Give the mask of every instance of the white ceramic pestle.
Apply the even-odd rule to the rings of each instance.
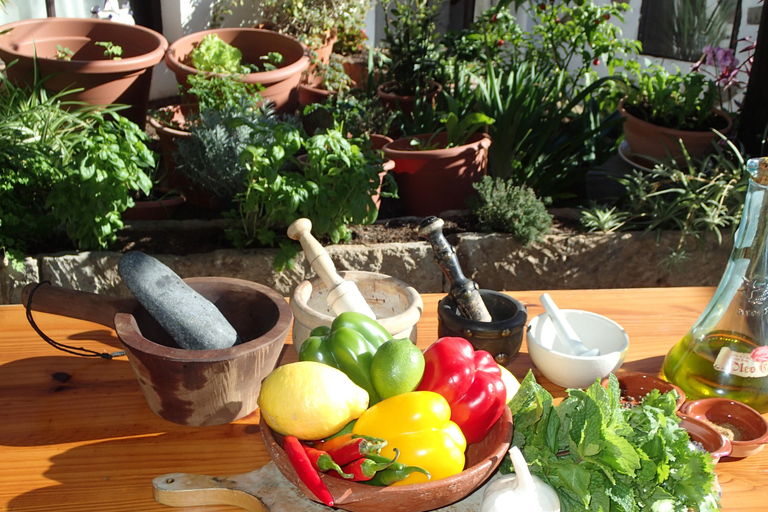
[[[583,344],[578,336],[562,314],[549,295],[545,292],[540,298],[542,304],[545,310],[553,324],[558,335],[569,354],[579,356],[589,357],[599,355],[599,349],[589,349]]]
[[[311,234],[312,223],[309,219],[303,218],[295,221],[288,227],[287,233],[290,238],[300,242],[304,251],[305,255],[311,266],[321,279],[329,291],[327,299],[330,306],[336,315],[348,311],[359,312],[376,320],[376,316],[354,282],[345,280],[338,274],[330,257],[322,246]]]

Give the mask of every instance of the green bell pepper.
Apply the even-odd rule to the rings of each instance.
[[[380,398],[373,386],[370,375],[371,361],[378,348],[385,342],[391,340],[392,336],[376,321],[360,313],[352,312],[344,312],[335,318],[330,328],[323,325],[312,330],[309,338],[303,342],[299,351],[299,360],[319,362],[336,368],[342,371],[356,384],[367,391],[369,395],[369,406],[379,402]]]

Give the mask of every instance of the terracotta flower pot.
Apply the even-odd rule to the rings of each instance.
[[[324,101],[335,92],[308,84],[301,83],[298,87],[298,96],[299,106],[304,107],[316,103],[321,103]]]
[[[335,32],[333,34],[329,34],[323,43],[319,46],[310,48],[314,53],[314,57],[320,64],[327,65],[329,64],[334,45],[337,40],[337,36]],[[323,78],[321,74],[316,73],[317,64],[311,62],[307,70],[307,83],[314,85],[319,85],[322,81]]]
[[[619,112],[625,118],[624,127],[625,138],[632,154],[640,158],[649,157],[654,160],[663,161],[669,156],[673,159],[682,158],[682,151],[678,140],[682,140],[687,151],[692,157],[700,158],[708,153],[712,148],[712,143],[718,139],[718,135],[711,130],[703,131],[694,131],[680,130],[659,126],[640,119],[628,112],[624,107],[624,99],[619,103]],[[733,123],[731,117],[726,113],[717,109],[713,109],[714,113],[723,119],[726,125],[720,132],[726,134],[731,131]]]
[[[392,91],[395,83],[392,81],[380,85],[377,89],[377,94],[388,110],[393,111],[398,110],[409,116],[412,114],[417,98],[416,96],[411,96],[399,95]],[[442,90],[442,85],[436,82],[431,82],[431,87],[427,94],[427,98],[433,101]]]
[[[56,92],[71,88],[80,88],[84,90],[67,95],[67,100],[79,101],[94,105],[125,104],[131,107],[121,113],[142,127],[145,121],[153,67],[162,60],[168,45],[167,41],[161,34],[143,27],[96,19],[62,18],[44,18],[23,20],[3,25],[0,31],[10,30],[0,36],[0,59],[7,63],[19,59],[16,63],[6,68],[7,77],[14,82],[31,84],[34,79],[34,58],[36,53],[40,77],[50,76],[45,83],[45,89]],[[123,49],[122,59],[115,60],[104,56],[104,49],[95,42],[111,42]],[[70,61],[57,59],[57,44],[74,52]]]
[[[164,220],[171,219],[178,209],[186,200],[184,194],[173,194],[169,192],[167,195],[157,199],[136,200],[134,206],[124,211],[121,216],[122,220]]]
[[[271,52],[278,52],[284,57],[284,65],[276,70],[253,73],[243,75],[243,82],[262,86],[260,93],[263,98],[272,100],[279,112],[292,112],[298,105],[298,86],[302,74],[309,65],[308,49],[304,45],[294,38],[273,31],[253,28],[220,28],[193,33],[179,39],[169,46],[164,61],[174,73],[179,84],[186,85],[188,76],[200,72],[191,65],[190,53],[202,40],[208,34],[215,33],[225,42],[239,49],[243,53],[242,61],[248,63],[258,63],[261,57]]]
[[[468,196],[475,193],[472,184],[482,179],[487,170],[488,155],[491,139],[487,134],[477,133],[470,137],[466,144],[454,148],[424,150],[412,149],[411,142],[413,137],[401,138],[385,145],[383,149],[385,156],[395,162],[394,172],[400,198],[408,214],[418,216],[439,215],[446,210],[466,208],[465,201]],[[444,148],[446,139],[446,133],[439,133],[431,142]],[[434,134],[425,134],[414,137],[425,143],[431,140]]]

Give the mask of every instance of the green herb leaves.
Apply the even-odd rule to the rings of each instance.
[[[687,432],[681,427],[675,413],[675,395],[671,393],[662,395],[655,389],[637,406],[627,410],[620,405],[618,381],[612,375],[606,390],[597,382],[585,390],[569,390],[569,396],[556,407],[551,395],[537,384],[530,371],[509,406],[514,417],[515,431],[512,443],[521,449],[530,466],[531,473],[537,475],[554,488],[558,494],[563,512],[588,510],[593,511],[685,511],[691,509],[705,512],[719,509],[713,474],[714,462],[708,453],[691,447]],[[510,461],[506,458],[501,467],[502,474],[512,472]]]

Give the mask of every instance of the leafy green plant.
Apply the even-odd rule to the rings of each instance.
[[[479,182],[473,185],[479,196],[470,196],[467,201],[470,210],[477,216],[481,229],[488,232],[496,232],[511,233],[517,241],[524,245],[541,240],[543,236],[549,232],[552,224],[552,216],[548,213],[544,202],[537,198],[533,190],[525,186],[517,186],[500,178],[493,178],[486,176]]]
[[[120,214],[134,204],[129,191],[140,190],[148,195],[153,184],[147,173],[151,173],[156,164],[154,154],[147,148],[148,136],[136,124],[117,114],[105,114],[103,118],[87,127],[82,137],[78,138],[71,160],[67,162],[66,173],[63,180],[53,188],[45,203],[52,208],[52,213],[66,228],[67,234],[81,249],[96,248],[106,248],[116,240],[116,233],[123,226]]]
[[[97,46],[100,46],[104,48],[104,56],[113,60],[122,60],[123,49],[120,45],[116,45],[109,41],[100,41],[93,43]]]
[[[70,48],[66,47],[62,47],[61,45],[56,45],[56,54],[55,58],[58,60],[71,61],[72,57],[74,56],[74,52]]]
[[[710,126],[709,121],[718,118],[712,111],[718,98],[718,90],[714,81],[699,73],[682,73],[678,68],[676,73],[671,73],[659,65],[649,65],[638,73],[637,80],[629,90],[625,103],[626,110],[640,119],[656,125],[683,130],[709,130]]]
[[[613,231],[642,230],[659,234],[664,230],[678,230],[680,234],[676,245],[667,261],[669,267],[687,258],[687,242],[691,239],[702,243],[708,234],[722,242],[722,230],[737,225],[741,217],[748,181],[744,160],[735,146],[729,141],[723,139],[724,148],[717,147],[714,154],[700,161],[695,161],[686,154],[684,164],[669,163],[657,164],[651,173],[636,171],[624,178],[617,180],[625,187],[626,193],[616,204],[594,206],[586,209],[582,216],[582,223],[591,230],[597,230],[605,226],[611,226]]]
[[[179,168],[189,180],[212,192],[226,201],[231,201],[235,195],[245,190],[247,170],[246,165],[240,157],[247,145],[254,143],[253,125],[269,126],[274,116],[274,110],[269,106],[257,107],[252,96],[242,95],[225,104],[203,108],[188,127],[192,137],[178,140],[175,160]]]
[[[149,192],[151,181],[148,175],[154,168],[154,155],[146,148],[147,137],[138,126],[117,114],[114,107],[95,109],[67,100],[68,91],[51,95],[44,89],[44,80],[36,80],[32,87],[21,86],[2,76],[0,80],[0,223],[0,245],[12,262],[17,261],[29,250],[43,246],[46,240],[58,237],[59,228],[65,229],[74,244],[83,249],[105,249],[122,226],[120,213],[133,204],[128,193],[137,190]]]
[[[242,57],[242,52],[238,49],[222,40],[217,34],[213,33],[205,36],[195,48],[191,52],[190,57],[193,65],[197,70],[206,72],[219,73],[246,74],[250,72],[250,68],[241,63]]]
[[[534,63],[540,69],[549,68],[556,74],[567,71],[562,89],[563,101],[569,102],[586,86],[592,83],[597,77],[596,66],[604,63],[610,75],[616,74],[617,67],[634,70],[639,67],[635,57],[640,51],[640,42],[622,37],[621,29],[611,21],[615,19],[623,22],[623,13],[630,8],[626,2],[596,2],[589,0],[558,0],[547,2],[536,0],[504,0],[495,8],[500,10],[514,4],[515,11],[522,9],[531,21],[531,30],[523,32],[509,42],[509,54],[513,67],[523,62]]]
[[[654,389],[635,407],[625,408],[621,406],[618,380],[611,374],[606,390],[597,381],[585,390],[572,388],[561,403],[554,405],[553,397],[535,381],[533,373],[529,371],[515,396],[509,403],[515,427],[512,444],[520,448],[529,466],[530,472],[543,480],[557,492],[563,512],[591,510],[617,510],[626,512],[640,510],[696,510],[700,512],[713,512],[719,509],[713,458],[706,451],[692,447],[687,431],[679,425],[680,419],[675,415],[677,392],[662,393]],[[510,473],[512,469],[509,457],[505,457],[500,467],[500,473]]]
[[[387,80],[395,83],[392,92],[401,95],[415,95],[417,90],[428,90],[430,81],[435,73],[438,62],[438,35],[436,31],[436,20],[438,3],[431,3],[427,0],[397,0],[386,5],[387,12],[384,29],[385,36],[382,45],[390,61],[386,74]]]
[[[281,250],[275,262],[276,268],[282,269],[293,264],[293,258],[300,248],[295,243],[278,237],[277,233],[298,218],[307,217],[313,222],[313,232],[316,237],[328,236],[333,243],[349,238],[348,224],[365,224],[375,222],[378,212],[371,199],[379,185],[378,173],[381,169],[381,156],[369,149],[359,140],[347,138],[344,130],[339,127],[304,139],[299,128],[287,121],[276,121],[272,126],[254,125],[252,143],[241,153],[247,169],[246,190],[237,196],[239,227],[227,232],[237,246],[244,246],[255,241],[268,246],[280,245]],[[303,148],[306,156],[298,158]]]
[[[364,26],[366,12],[372,7],[372,2],[368,1],[342,0],[262,0],[257,7],[258,17],[273,30],[295,37],[312,48],[316,48],[326,43],[339,31],[346,30],[356,26],[360,27]]]
[[[602,117],[591,97],[614,78],[604,77],[588,85],[569,101],[564,100],[568,79],[566,70],[556,71],[546,66],[539,66],[531,62],[524,62],[500,73],[491,64],[487,65],[485,77],[476,75],[479,111],[496,120],[487,130],[494,142],[489,149],[489,175],[509,179],[516,185],[526,185],[534,189],[538,195],[562,199],[571,194],[575,184],[580,184],[589,166],[609,156],[613,146],[602,146],[604,135],[621,122],[620,117]]]

